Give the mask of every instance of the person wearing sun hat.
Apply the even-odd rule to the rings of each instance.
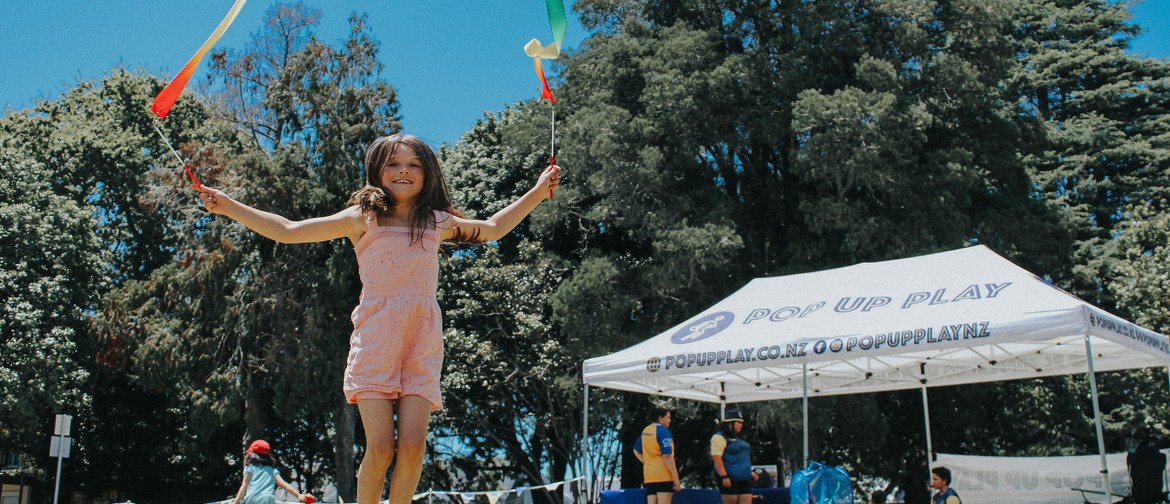
[[[275,489],[278,485],[301,502],[312,504],[315,500],[311,494],[301,494],[293,487],[282,479],[276,467],[276,460],[271,453],[271,446],[267,441],[260,439],[252,441],[244,454],[244,463],[245,467],[242,484],[232,504],[272,504],[276,502]]]
[[[752,482],[759,477],[752,470],[750,459],[750,444],[741,438],[745,421],[738,410],[730,409],[725,412],[717,431],[712,437],[710,443],[710,454],[714,463],[715,475],[723,504],[750,504],[752,500],[751,488]]]

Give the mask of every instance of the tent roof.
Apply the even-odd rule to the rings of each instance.
[[[957,250],[898,260],[861,264],[819,272],[756,279],[698,315],[641,343],[609,355],[588,359],[583,363],[584,382],[593,386],[713,402],[738,402],[802,397],[804,365],[808,365],[808,394],[812,396],[885,391],[927,387],[1082,373],[1088,372],[1086,344],[1092,349],[1094,370],[1101,371],[1170,365],[1170,338],[1107,313],[1055,287],[981,245]]]

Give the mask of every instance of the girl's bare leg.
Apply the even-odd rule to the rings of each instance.
[[[410,504],[412,498],[417,489],[425,456],[427,431],[432,404],[428,400],[416,395],[406,395],[398,399],[397,406],[398,410],[397,441],[397,460],[391,480],[389,504]]]
[[[358,472],[357,483],[357,500],[359,504],[377,504],[380,500],[386,474],[395,454],[394,419],[394,401],[383,399],[358,399],[358,408],[362,419],[366,440],[366,450]]]

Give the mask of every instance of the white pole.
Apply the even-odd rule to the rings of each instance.
[[[719,416],[718,423],[722,423],[723,419],[726,418],[726,403],[725,386],[725,382],[720,382],[720,412]]]
[[[803,363],[803,383],[802,406],[802,423],[803,445],[803,468],[807,468],[809,464],[809,443],[808,420],[808,374],[807,363]]]
[[[58,504],[59,487],[61,472],[62,461],[63,457],[57,456],[58,460],[56,473],[54,494],[53,503]]]
[[[925,425],[926,447],[927,466],[926,464],[928,482],[930,475],[930,471],[934,461],[933,453],[931,427],[928,402],[927,381],[925,369],[926,364],[921,362],[920,367],[922,378],[920,379],[924,419]]]
[[[1107,504],[1112,502],[1112,492],[1103,437],[1103,428],[1098,399],[1098,393],[1094,366],[1093,353],[1091,347],[1090,337],[1086,333],[1085,340],[1085,345],[1088,362],[1088,371],[1096,431],[1101,463],[1101,473],[1103,477]]]
[[[50,456],[56,456],[58,460],[56,473],[53,503],[57,504],[58,500],[61,475],[62,459],[69,457],[71,442],[70,432],[72,416],[65,414],[57,414],[55,417],[54,434],[51,438],[50,452]]]
[[[583,444],[584,448],[583,455],[584,467],[586,498],[586,502],[592,502],[591,494],[594,481],[591,477],[591,462],[589,432],[588,426],[589,418],[589,388],[588,384],[584,384],[583,399]]]
[[[924,383],[921,389],[925,426],[926,444],[927,470],[929,471],[934,462],[932,443],[932,438],[928,402],[927,388]]]

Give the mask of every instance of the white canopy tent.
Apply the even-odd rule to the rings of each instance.
[[[586,391],[592,386],[719,403],[756,401],[922,388],[925,403],[927,387],[1085,373],[1090,377],[1103,471],[1107,472],[1093,372],[1170,365],[1170,338],[1107,313],[1055,287],[981,245],[957,250],[898,260],[862,264],[819,272],[756,279],[698,315],[641,343],[612,354],[586,360],[582,368]]]

